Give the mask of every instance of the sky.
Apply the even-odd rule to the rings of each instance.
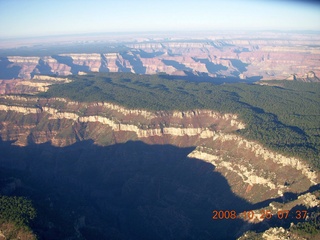
[[[143,0],[56,0],[0,0],[0,38],[47,36],[53,35],[109,32],[190,31],[237,30],[283,30],[287,31],[298,30],[309,30],[320,31],[320,5],[316,1],[268,0]]]

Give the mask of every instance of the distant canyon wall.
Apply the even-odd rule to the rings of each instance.
[[[261,79],[287,79],[291,80],[300,79],[306,81],[318,81],[320,74],[320,50],[315,43],[320,44],[316,40],[312,42],[303,40],[293,42],[282,40],[239,40],[226,40],[214,41],[210,40],[186,41],[161,41],[126,44],[126,50],[120,52],[82,53],[84,54],[67,53],[48,56],[8,56],[0,58],[0,79],[14,79],[18,78],[31,79],[38,74],[53,74],[63,76],[85,72],[130,72],[140,74],[147,74],[166,73],[172,75],[188,75],[218,77],[228,77],[244,79],[252,78]]]

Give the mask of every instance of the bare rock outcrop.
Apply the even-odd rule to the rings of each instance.
[[[215,166],[215,170],[221,173],[228,180],[229,184],[235,193],[253,203],[274,197],[281,197],[286,192],[304,191],[319,182],[320,177],[318,172],[314,170],[303,161],[292,157],[287,157],[270,150],[258,143],[246,139],[232,132],[236,130],[245,128],[245,124],[240,121],[235,114],[224,114],[208,110],[192,110],[183,112],[175,111],[163,111],[153,112],[140,109],[129,109],[112,103],[98,102],[91,103],[69,102],[64,99],[47,99],[13,96],[1,96],[0,115],[3,119],[0,125],[0,134],[3,140],[15,140],[17,145],[25,145],[32,141],[36,143],[43,143],[48,141],[57,146],[65,146],[80,140],[92,139],[98,144],[102,145],[131,140],[139,140],[152,144],[171,144],[179,146],[199,146],[189,154],[189,158],[196,158],[210,163]],[[23,124],[16,125],[5,119],[18,118]],[[100,115],[91,113],[100,112]]]
[[[63,76],[83,72],[130,72],[142,74],[155,74],[161,72],[173,75],[181,75],[185,72],[192,74],[197,73],[201,75],[217,77],[236,77],[244,80],[253,77],[259,77],[265,80],[273,79],[277,80],[288,79],[295,80],[291,78],[295,75],[297,80],[308,81],[319,81],[320,69],[318,62],[320,58],[320,52],[317,46],[320,40],[316,37],[308,39],[292,35],[286,41],[281,37],[273,36],[268,39],[256,39],[247,36],[247,40],[244,36],[240,38],[229,36],[223,36],[223,40],[217,37],[208,37],[204,39],[190,40],[166,40],[156,39],[152,42],[143,40],[142,42],[126,43],[126,50],[96,53],[67,53],[49,56],[7,56],[2,65],[3,79],[12,78],[22,78],[31,79],[34,74],[55,74]]]

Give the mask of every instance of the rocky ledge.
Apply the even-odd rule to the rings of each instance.
[[[68,101],[62,98],[48,99],[33,97],[7,96],[0,96],[0,137],[6,141],[15,141],[14,144],[22,146],[34,143],[38,144],[48,142],[56,146],[66,146],[82,140],[91,139],[98,145],[109,145],[134,140],[139,140],[149,144],[169,144],[181,147],[194,146],[195,150],[189,154],[189,158],[194,158],[211,163],[226,179],[235,193],[253,203],[260,202],[272,198],[282,197],[286,192],[297,193],[307,191],[310,187],[319,183],[320,177],[319,173],[306,164],[303,160],[292,157],[287,157],[267,149],[257,142],[250,141],[237,134],[236,130],[245,128],[245,124],[234,114],[224,114],[208,110],[192,110],[183,112],[177,111],[159,111],[155,112],[139,109],[130,109],[111,103],[102,102],[84,103]]]

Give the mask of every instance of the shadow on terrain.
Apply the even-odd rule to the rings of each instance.
[[[143,58],[152,58],[160,56],[164,54],[166,52],[150,52],[152,53],[146,52],[140,49],[139,51],[139,55]]]
[[[131,69],[126,67],[127,66],[123,66],[119,61],[116,61],[116,65],[119,69],[119,72],[122,72],[131,73]]]
[[[240,73],[242,73],[246,71],[247,71],[247,66],[249,66],[249,64],[244,63],[240,60],[236,59],[229,59],[233,66],[237,68]]]
[[[278,227],[280,226],[286,229],[288,229],[292,223],[297,224],[300,222],[304,222],[304,218],[303,215],[305,210],[309,218],[311,214],[319,210],[319,205],[318,207],[308,208],[303,205],[298,205],[290,209],[282,209],[285,210],[289,210],[288,215],[282,215],[281,211],[274,215],[269,219],[265,218],[262,222],[251,226],[251,230],[258,232],[262,232],[266,230],[271,227]],[[312,193],[320,190],[320,184],[312,186],[307,190],[303,192],[299,193],[295,193],[289,192],[284,193],[282,197],[270,199],[254,205],[254,209],[267,209],[270,203],[274,202],[279,203],[285,203],[297,200],[299,196],[303,195],[307,193]]]
[[[273,202],[284,203],[296,200],[298,199],[298,197],[307,193],[312,193],[320,190],[320,182],[319,184],[312,186],[307,190],[303,192],[298,193],[286,192],[284,193],[282,197],[273,198],[253,205],[254,209],[264,208],[269,206],[269,204]]]
[[[121,54],[123,57],[123,58],[128,60],[132,66],[135,73],[138,74],[145,74],[146,72],[146,67],[144,67],[142,62],[139,57],[138,57],[132,54],[135,54],[131,52],[130,51],[130,55],[128,52],[125,52]]]
[[[240,219],[232,219],[212,220],[212,210],[235,210],[239,212],[248,209],[252,209],[252,205],[232,193],[226,179],[219,173],[214,171],[214,166],[200,160],[186,157],[195,147],[181,148],[170,145],[148,145],[142,142],[130,142],[105,147],[97,146],[91,141],[78,142],[70,146],[60,148],[52,146],[48,143],[24,147],[12,146],[10,142],[4,142],[0,140],[0,176],[13,177],[21,180],[23,186],[12,190],[11,195],[20,195],[29,196],[33,201],[38,213],[38,217],[32,227],[41,239],[65,239],[75,235],[77,228],[86,239],[235,239],[241,232],[243,225],[249,226]]]
[[[52,75],[53,73],[51,71],[51,67],[41,59],[39,60],[39,64],[37,65],[35,70],[31,73],[31,76],[33,79],[34,75],[41,73],[39,74],[48,75]],[[37,68],[38,72],[35,71]]]
[[[234,52],[237,53],[249,52],[251,51],[247,48],[242,48],[240,49],[235,49]]]
[[[101,58],[101,65],[99,69],[99,72],[110,72],[109,68],[107,67],[108,63],[108,61],[104,54],[100,54]]]
[[[193,82],[207,82],[211,83],[216,84],[237,83],[253,83],[258,81],[262,79],[262,77],[258,76],[251,77],[244,80],[239,78],[233,77],[217,77],[201,76],[197,76],[193,74],[190,72],[184,71],[188,75],[186,76],[179,76],[163,74],[161,74],[157,75],[161,78],[169,80],[183,80]]]
[[[71,70],[70,70],[72,74],[78,74],[80,72],[90,72],[90,70],[88,66],[85,66],[77,65],[73,63],[73,59],[69,56],[52,55],[52,58],[56,59],[59,63],[65,64],[70,67],[71,67]]]
[[[229,69],[227,67],[222,65],[223,64],[215,64],[211,62],[207,59],[197,59],[197,61],[199,61],[201,63],[205,64],[206,67],[209,73],[214,74],[221,70],[225,70]]]
[[[12,67],[9,65],[13,64],[13,63],[9,61],[7,57],[1,57],[0,60],[0,79],[7,79],[18,78],[19,72],[20,74],[21,67],[19,66],[12,66]]]
[[[226,179],[219,173],[214,171],[214,166],[201,160],[186,157],[195,147],[180,148],[170,145],[149,145],[139,141],[135,142],[131,141],[106,147],[97,146],[90,140],[79,142],[66,147],[54,147],[50,143],[40,144],[32,144],[25,147],[13,146],[11,142],[5,142],[0,139],[0,194],[4,194],[2,183],[9,182],[9,179],[19,179],[22,183],[14,188],[10,183],[6,189],[6,195],[19,195],[31,198],[37,210],[37,218],[31,226],[41,239],[69,239],[75,237],[79,238],[79,232],[86,239],[235,239],[249,229],[261,232],[273,226],[288,228],[291,222],[297,223],[296,210],[307,210],[302,206],[297,206],[291,210],[288,219],[280,219],[276,215],[257,224],[251,224],[240,219],[221,219],[213,220],[213,210],[235,210],[238,214],[245,211],[268,207],[271,202],[284,202],[293,200],[302,194],[315,191],[320,189],[320,184],[312,187],[306,192],[297,194],[285,192],[284,197],[272,199],[256,204],[251,204],[232,193]]]
[[[185,66],[185,65],[173,60],[162,60],[162,62],[168,66],[171,66],[177,69],[177,70],[184,71],[191,71],[192,73],[192,69],[188,67]]]

